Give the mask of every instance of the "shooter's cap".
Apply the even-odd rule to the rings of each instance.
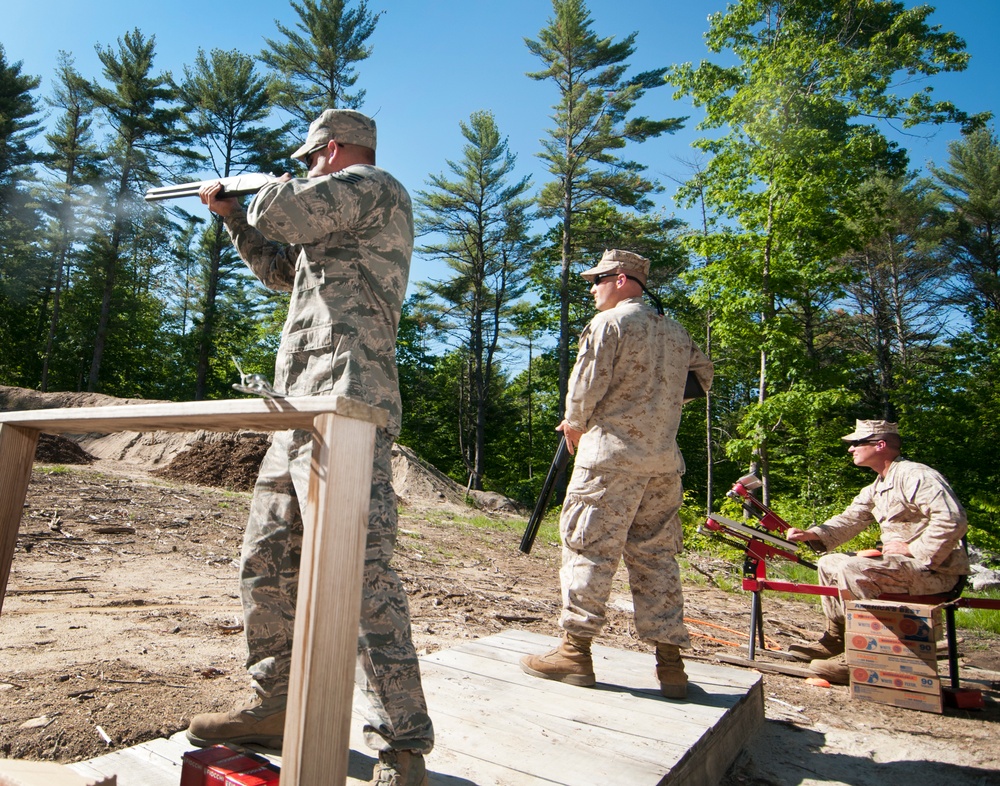
[[[327,109],[315,120],[311,123],[305,143],[290,156],[290,157],[307,163],[308,155],[325,146],[332,140],[345,144],[353,144],[376,150],[376,125],[373,119],[355,110],[339,109]]]
[[[580,273],[588,282],[593,283],[594,277],[607,273],[624,273],[637,279],[645,286],[647,279],[650,265],[649,260],[633,252],[615,249],[609,249],[604,252],[597,266]]]
[[[870,439],[882,438],[889,434],[898,434],[898,423],[895,423],[883,420],[862,420],[858,419],[854,432],[841,437],[843,441],[851,442]]]

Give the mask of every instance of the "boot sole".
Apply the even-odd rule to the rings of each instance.
[[[281,750],[283,742],[283,736],[246,735],[241,737],[234,737],[214,739],[203,739],[186,730],[185,736],[190,743],[201,748],[224,744],[245,745],[254,744],[268,749]]]
[[[596,683],[595,674],[583,675],[565,674],[561,675],[553,674],[549,674],[530,668],[522,663],[520,666],[523,672],[531,676],[581,687],[593,687]]]

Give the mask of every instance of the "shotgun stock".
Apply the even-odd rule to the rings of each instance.
[[[254,194],[260,190],[266,184],[277,180],[277,176],[260,173],[251,173],[225,178],[214,178],[206,180],[152,188],[145,193],[145,200],[149,202],[173,199],[194,196],[198,196],[200,189],[204,186],[219,182],[223,185],[219,196],[232,197]]]
[[[562,437],[550,467],[535,507],[521,540],[520,551],[526,554],[530,552],[538,530],[556,483],[565,470],[569,459],[569,454],[566,443],[565,437]]]

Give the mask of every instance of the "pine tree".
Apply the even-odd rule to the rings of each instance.
[[[636,104],[649,89],[663,86],[664,68],[626,77],[627,62],[635,50],[636,32],[616,43],[610,38],[602,38],[592,31],[592,18],[583,0],[552,0],[554,15],[535,40],[524,41],[530,52],[541,60],[545,69],[527,74],[531,79],[554,82],[560,98],[554,106],[553,126],[540,154],[554,180],[544,185],[539,198],[542,217],[559,219],[561,232],[558,260],[560,274],[559,371],[559,399],[564,400],[569,375],[571,275],[572,263],[581,250],[573,232],[579,215],[597,200],[640,211],[648,210],[652,205],[649,196],[659,188],[642,174],[646,167],[622,157],[621,152],[629,142],[640,143],[681,128],[682,119],[653,120],[646,117],[629,117]]]
[[[418,250],[428,257],[445,261],[454,274],[443,282],[421,284],[423,290],[436,300],[425,308],[437,313],[439,329],[455,336],[467,360],[469,370],[468,407],[470,427],[467,434],[459,427],[471,488],[481,489],[485,470],[488,421],[493,402],[500,344],[506,324],[511,318],[511,305],[524,293],[531,248],[528,238],[531,200],[524,196],[530,187],[530,178],[513,176],[516,158],[509,150],[490,112],[478,111],[460,125],[466,142],[461,162],[447,162],[455,180],[439,174],[429,177],[430,190],[418,192],[417,230],[433,239]]]
[[[374,31],[382,12],[370,13],[366,0],[359,0],[355,9],[349,9],[346,0],[304,0],[300,3],[290,2],[299,17],[296,31],[276,22],[277,30],[285,37],[285,41],[265,39],[269,49],[261,51],[260,60],[274,70],[273,95],[276,105],[288,111],[305,127],[327,108],[361,108],[366,91],[349,92],[357,82],[356,66],[370,56],[373,48],[366,43]]]

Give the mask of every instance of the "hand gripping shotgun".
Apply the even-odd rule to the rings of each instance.
[[[218,182],[222,184],[221,197],[233,197],[257,193],[264,185],[278,180],[277,176],[261,173],[252,173],[223,178],[216,178],[148,189],[144,198],[148,202],[167,200],[192,196],[198,196],[200,189],[205,186]]]

